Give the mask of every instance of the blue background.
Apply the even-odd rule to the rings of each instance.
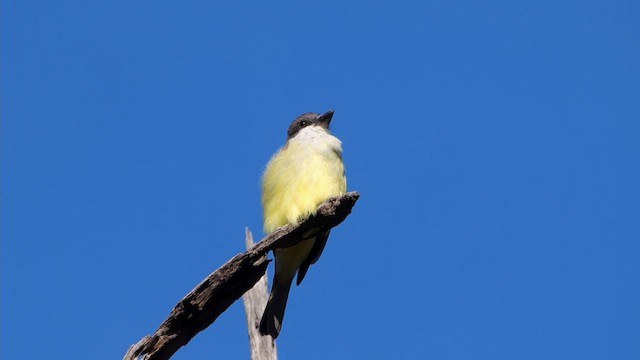
[[[332,131],[343,140],[350,189],[363,194],[348,220],[334,231],[322,258],[311,270],[302,286],[293,289],[278,347],[281,359],[640,359],[639,133],[640,129],[640,7],[637,1],[435,1],[289,2],[251,1],[236,4],[208,1],[20,1],[2,2],[2,359],[117,359],[145,334],[152,333],[187,292],[232,256],[244,250],[244,226],[262,236],[259,179],[269,157],[284,143],[289,122],[303,112],[336,109]],[[212,325],[173,358],[250,358],[243,307],[238,301]]]

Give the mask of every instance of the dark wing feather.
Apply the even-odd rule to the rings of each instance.
[[[317,234],[314,244],[308,256],[298,269],[298,273],[296,283],[298,285],[302,282],[310,266],[311,265],[316,263],[320,257],[324,249],[327,242],[330,231],[328,231],[321,233]]]

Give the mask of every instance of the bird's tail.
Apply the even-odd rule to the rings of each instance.
[[[267,304],[260,323],[260,331],[262,335],[271,335],[273,339],[277,338],[280,332],[287,302],[288,297],[293,278],[292,278],[283,282],[277,282],[275,281]]]

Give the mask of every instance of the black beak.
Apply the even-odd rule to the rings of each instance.
[[[314,122],[319,125],[327,129],[329,129],[329,125],[332,119],[334,112],[333,110],[329,110],[329,111],[319,116]]]

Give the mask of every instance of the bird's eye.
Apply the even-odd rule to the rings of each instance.
[[[301,121],[300,124],[301,127],[303,127],[307,125],[307,121]]]

